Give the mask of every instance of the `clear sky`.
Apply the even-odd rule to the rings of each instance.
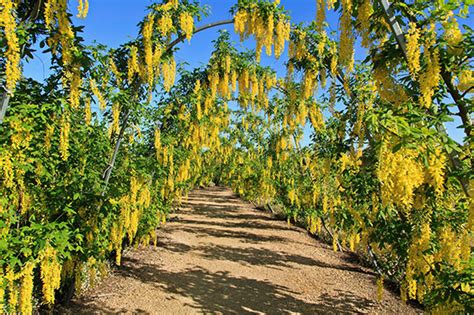
[[[85,20],[74,18],[74,25],[85,25],[83,36],[87,45],[95,41],[113,48],[136,37],[138,32],[137,24],[146,16],[146,8],[153,2],[150,0],[89,0],[90,5],[89,14]],[[212,51],[212,40],[216,38],[219,29],[228,29],[238,49],[255,48],[255,41],[249,39],[240,44],[238,36],[233,33],[233,24],[206,30],[195,35],[192,39],[190,44],[186,41],[179,45],[179,50],[175,55],[177,62],[187,62],[191,68],[207,64]],[[316,0],[281,0],[281,4],[290,14],[292,23],[307,22],[314,20],[316,13]],[[237,0],[203,0],[199,2],[210,7],[210,15],[199,22],[195,22],[197,26],[209,23],[232,18],[229,12],[230,7],[235,4]],[[37,53],[34,59],[24,66],[24,75],[41,81],[48,75],[49,57]],[[286,51],[278,61],[271,57],[267,57],[263,51],[261,64],[270,66],[276,70],[279,76],[283,76],[286,72],[282,62],[286,59]],[[456,141],[461,141],[463,134],[461,130],[455,128],[459,123],[458,121],[447,125],[449,132]],[[333,12],[327,12],[327,18],[332,30],[336,30],[338,25],[337,15]],[[69,0],[70,6],[75,14],[76,0]],[[357,49],[356,58],[365,58],[363,52]],[[308,141],[309,130],[306,129],[304,143]]]

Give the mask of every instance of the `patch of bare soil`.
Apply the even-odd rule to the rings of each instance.
[[[386,291],[382,302],[376,300],[376,278],[374,273],[353,263],[347,254],[333,252],[330,247],[313,239],[303,230],[274,219],[268,214],[260,212],[234,195],[228,188],[212,187],[193,191],[183,209],[178,211],[174,219],[158,232],[158,245],[132,250],[124,254],[122,266],[117,269],[97,287],[74,301],[66,312],[75,314],[82,313],[88,314],[93,313],[192,314],[198,313],[279,314],[381,313],[412,314],[418,311],[401,302],[393,293]]]

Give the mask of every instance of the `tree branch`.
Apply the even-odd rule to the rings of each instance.
[[[472,124],[466,104],[458,90],[452,83],[452,74],[446,70],[446,68],[442,64],[441,72],[441,76],[446,85],[448,91],[452,98],[456,104],[459,110],[458,114],[462,120],[465,134],[469,139],[471,132]],[[403,53],[404,58],[408,61],[408,58],[406,48],[406,41],[400,26],[396,19],[391,6],[392,6],[389,0],[378,0],[382,5],[387,21],[389,24]],[[416,23],[417,23],[414,17],[409,18]]]
[[[224,20],[207,24],[196,28],[193,33],[193,35],[204,30],[215,27],[223,25],[233,24],[234,23],[234,19],[230,19],[228,20]],[[181,35],[169,44],[167,46],[166,50],[168,51],[172,49],[175,46],[186,39],[186,35]]]

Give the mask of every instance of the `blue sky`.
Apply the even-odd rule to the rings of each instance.
[[[137,24],[146,16],[146,7],[151,4],[152,0],[89,0],[90,4],[89,14],[86,19],[73,18],[75,25],[85,25],[83,36],[87,45],[95,41],[113,48],[137,36],[138,30]],[[240,44],[238,36],[233,33],[233,24],[203,31],[195,35],[189,44],[186,40],[178,46],[179,50],[175,55],[176,61],[189,63],[188,67],[192,68],[206,64],[212,52],[212,40],[217,37],[219,29],[226,29],[230,32],[232,40],[236,43],[237,49],[255,48],[255,41],[249,39]],[[290,14],[292,23],[307,22],[314,20],[316,13],[316,0],[281,0],[281,4]],[[233,0],[201,0],[200,3],[210,6],[210,15],[195,25],[201,25],[231,18],[229,8],[237,2]],[[49,61],[47,56],[37,53],[33,60],[24,65],[24,75],[42,81],[48,74]],[[286,72],[282,62],[286,59],[286,51],[279,61],[272,57],[267,57],[263,51],[261,64],[270,66],[276,70],[279,76],[283,76]],[[462,141],[463,134],[461,130],[456,128],[460,121],[446,125],[452,137],[458,141]],[[336,30],[338,25],[337,15],[332,11],[327,13],[327,18],[332,30]],[[363,50],[357,49],[356,58],[365,58]],[[69,0],[70,6],[75,14],[76,0]],[[306,129],[304,143],[308,142],[309,130]]]
[[[83,36],[87,44],[97,41],[110,47],[116,47],[125,42],[136,37],[138,30],[137,24],[146,16],[146,7],[151,4],[152,0],[89,0],[90,4],[89,14],[86,19],[73,18],[75,25],[85,25]],[[191,67],[206,64],[212,52],[212,40],[216,38],[219,29],[227,29],[232,35],[232,39],[236,44],[238,48],[255,48],[255,42],[250,39],[241,44],[238,38],[233,32],[233,26],[229,25],[203,31],[193,37],[190,44],[186,41],[179,45],[180,50],[176,55],[176,61],[187,61]],[[312,21],[315,17],[315,0],[282,0],[281,4],[288,10],[294,23]],[[201,4],[209,5],[211,14],[195,25],[200,25],[231,18],[229,8],[237,2],[233,0],[200,0]],[[43,80],[43,62],[45,66],[45,75],[47,75],[48,58],[37,54],[42,60],[37,58],[25,66],[24,74],[35,78],[39,80]],[[284,72],[283,64],[284,56],[278,62],[273,58],[267,58],[263,52],[262,57],[262,64],[273,66],[282,76]],[[75,14],[75,0],[69,0],[70,6]],[[338,19],[332,19],[336,24]]]

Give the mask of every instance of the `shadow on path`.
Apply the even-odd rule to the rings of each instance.
[[[139,261],[132,259],[127,259],[117,273],[124,277],[129,277],[154,286],[159,289],[172,294],[191,298],[195,303],[186,305],[197,311],[207,313],[242,314],[254,314],[258,312],[264,312],[270,314],[287,314],[293,312],[298,312],[304,314],[346,314],[363,313],[374,305],[370,300],[359,297],[349,292],[339,291],[333,296],[326,294],[321,295],[318,302],[308,302],[293,296],[295,293],[286,288],[264,280],[259,280],[233,276],[227,272],[220,272],[212,273],[202,268],[190,268],[180,272],[172,272],[161,269],[154,265],[143,264]],[[114,309],[108,309],[99,305],[82,305],[82,312],[87,313],[114,313],[126,310]],[[137,308],[133,313],[145,313]]]

